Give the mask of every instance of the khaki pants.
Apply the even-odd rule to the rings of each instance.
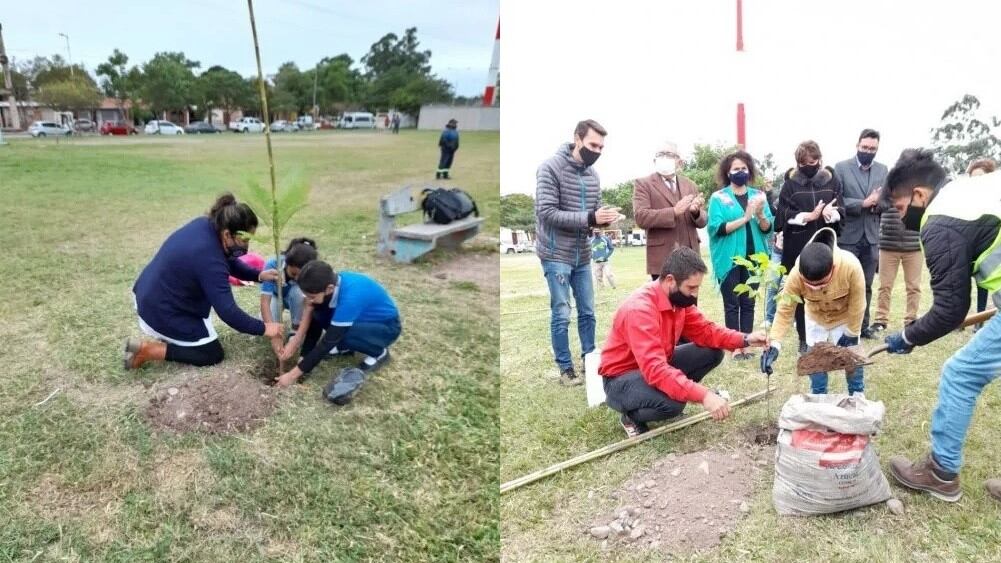
[[[603,278],[607,279],[608,283],[613,289],[616,288],[614,277],[610,263],[606,261],[604,262],[598,262],[596,261],[592,263],[593,265],[593,272],[599,287],[604,287]]]
[[[903,267],[906,292],[906,309],[904,323],[916,321],[921,293],[921,280],[923,265],[923,253],[919,251],[904,252],[896,251],[890,251],[879,249],[879,283],[877,311],[874,321],[889,326],[889,315],[892,291],[899,266]]]

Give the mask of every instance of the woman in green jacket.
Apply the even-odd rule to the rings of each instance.
[[[752,332],[754,320],[754,301],[747,293],[738,295],[733,291],[737,285],[746,283],[751,273],[744,267],[735,265],[733,261],[735,257],[749,258],[752,254],[768,251],[766,236],[771,232],[773,217],[764,193],[749,186],[756,180],[757,172],[753,157],[744,151],[739,150],[728,155],[721,160],[717,173],[717,181],[721,188],[710,196],[707,228],[713,272],[722,293],[726,327],[746,333]],[[744,350],[735,350],[733,358],[737,360],[753,359],[754,355]]]

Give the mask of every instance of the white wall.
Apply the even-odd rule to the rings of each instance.
[[[472,131],[481,130],[500,131],[500,107],[462,106],[426,105],[421,107],[418,123],[418,129],[425,130],[438,130],[443,129],[446,123],[453,118],[457,120],[459,130]]]

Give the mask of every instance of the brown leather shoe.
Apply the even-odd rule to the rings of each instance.
[[[995,499],[1001,501],[1001,479],[994,478],[996,479],[990,479],[985,482],[985,487],[990,495]]]
[[[125,370],[138,369],[147,361],[164,361],[166,352],[166,343],[155,341],[144,341],[136,340],[129,338],[126,342],[123,361],[123,366]]]
[[[902,456],[894,456],[890,461],[890,471],[892,475],[898,482],[906,487],[927,492],[936,498],[948,502],[955,502],[961,499],[962,493],[959,484],[958,475],[953,481],[944,481],[935,475],[932,468],[937,466],[931,455],[929,454],[914,464]]]

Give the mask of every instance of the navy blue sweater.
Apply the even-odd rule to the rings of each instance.
[[[172,233],[140,275],[133,287],[140,317],[152,328],[163,335],[179,341],[192,342],[205,338],[208,334],[203,320],[209,316],[210,308],[228,325],[239,332],[263,336],[265,328],[263,322],[246,314],[235,302],[228,280],[229,274],[246,281],[257,281],[260,272],[240,261],[227,259],[217,232],[208,217],[199,217]]]

